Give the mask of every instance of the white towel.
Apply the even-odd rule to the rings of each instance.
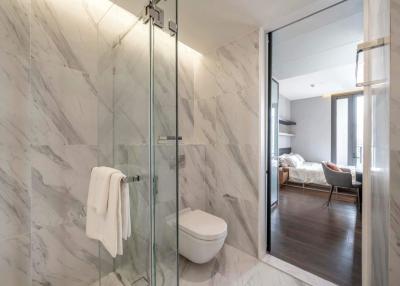
[[[105,214],[107,210],[108,199],[109,195],[108,193],[110,188],[110,182],[112,174],[119,173],[121,172],[119,170],[107,167],[94,167],[92,170],[89,188],[88,199],[88,205],[94,208],[98,214]]]
[[[100,183],[100,189],[95,190],[96,183],[92,184],[92,180],[99,180],[99,176],[104,176],[108,174],[107,172],[92,172],[92,177],[89,189],[87,208],[87,214],[86,233],[89,238],[96,239],[102,242],[107,251],[108,251],[112,257],[123,254],[123,247],[122,240],[124,236],[127,239],[130,235],[130,216],[129,193],[129,189],[128,185],[125,181],[126,176],[117,170],[111,176],[107,190],[103,190],[103,189]],[[104,214],[96,212],[96,207],[91,203],[98,201],[97,196],[100,195],[104,195],[105,191],[108,195],[106,202],[106,211]],[[90,188],[95,188],[92,191]]]
[[[131,225],[130,206],[129,185],[128,183],[124,182],[122,185],[122,233],[122,237],[125,241],[126,240],[131,236]]]

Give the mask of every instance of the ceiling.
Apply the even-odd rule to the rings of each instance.
[[[335,3],[341,0],[283,0],[285,1],[270,0],[178,0],[179,40],[199,52],[204,53],[217,48],[259,28],[264,27],[269,30],[279,27],[289,22],[296,20]],[[116,4],[138,16],[141,14],[143,9],[150,0],[111,0]],[[169,18],[175,18],[174,10],[175,6],[173,0],[161,0],[157,5],[164,10],[166,20]]]
[[[292,21],[303,17],[339,1],[340,0],[285,0],[283,1],[271,0],[185,0],[179,2],[179,17],[180,41],[202,53],[212,50],[238,38],[260,27],[264,27],[268,30],[274,29]]]
[[[291,100],[320,96],[332,93],[355,89],[355,65],[357,44],[363,41],[363,25],[362,2],[358,0],[353,0],[337,6],[274,33],[273,38],[273,77],[279,81],[280,93]]]
[[[362,16],[362,0],[348,0],[342,4],[289,26],[274,33],[273,76],[279,80],[281,93],[290,99],[296,99],[319,96],[324,94],[354,87],[355,46],[363,39]],[[273,30],[341,1],[338,0],[217,0],[179,0],[179,40],[199,52],[204,54],[262,27],[267,31]],[[112,0],[113,2],[137,15],[141,14],[144,6],[150,0]],[[174,1],[161,0],[158,5],[164,10],[166,19],[175,17],[175,8]]]

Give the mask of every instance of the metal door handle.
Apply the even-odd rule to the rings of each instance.
[[[371,81],[357,82],[358,76],[359,55],[364,52],[372,50],[378,48],[383,47],[390,44],[390,38],[388,37],[383,37],[378,39],[369,41],[357,45],[356,64],[355,76],[356,78],[356,86],[358,87],[373,86],[371,85],[381,84],[386,82],[386,79],[372,80]]]

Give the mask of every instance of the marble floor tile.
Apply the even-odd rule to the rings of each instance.
[[[306,282],[311,285],[318,286],[334,286],[337,285],[320,277],[312,273],[306,271],[296,266],[282,260],[271,255],[267,255],[267,256],[263,258],[263,262],[264,262],[301,280]]]
[[[101,278],[101,285],[99,281],[93,282],[95,283],[90,284],[90,286],[124,286],[124,284],[119,279],[117,274],[113,272],[112,272]]]
[[[201,265],[195,264],[181,257],[181,270],[180,285],[183,286],[268,286],[303,286],[307,284],[275,268],[260,261],[254,257],[247,254],[231,246],[226,244],[216,258],[208,263]]]

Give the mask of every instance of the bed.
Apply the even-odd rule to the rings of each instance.
[[[281,166],[289,171],[289,175],[288,182],[290,183],[303,184],[301,185],[307,184],[323,186],[328,186],[326,181],[321,162],[308,162],[303,160],[299,160],[298,164],[294,166]],[[281,148],[279,154],[280,152],[280,158],[291,155],[296,155],[291,152],[291,148]],[[356,179],[355,168],[350,166],[338,166],[341,167],[346,168],[351,170],[352,175],[354,182]],[[280,159],[280,166],[282,164]]]

